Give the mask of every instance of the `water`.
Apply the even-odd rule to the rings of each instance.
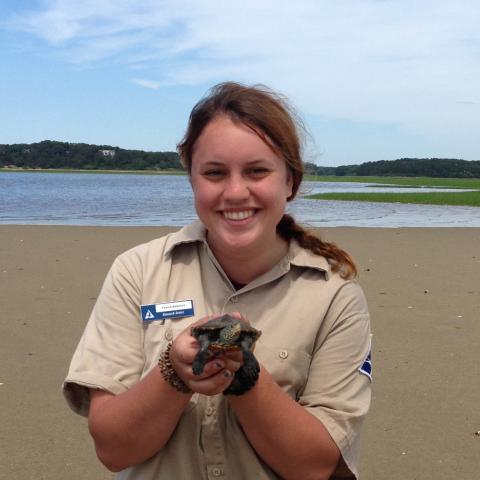
[[[196,219],[192,193],[187,176],[168,176],[123,174],[41,173],[0,173],[0,224],[80,225],[129,226],[182,226]],[[399,227],[480,227],[480,208],[470,207],[438,206],[360,202],[346,202],[304,199],[301,195],[287,208],[299,222],[314,226]],[[303,182],[301,193],[360,191],[416,191],[417,189],[369,187],[367,183],[341,183]]]

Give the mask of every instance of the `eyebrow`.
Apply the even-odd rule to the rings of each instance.
[[[264,158],[260,158],[245,162],[248,167],[249,166],[265,162],[269,163],[269,160]],[[224,162],[212,160],[204,163],[202,166],[224,166],[226,162]]]

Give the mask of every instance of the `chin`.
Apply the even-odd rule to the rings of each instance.
[[[254,247],[255,245],[260,246],[259,239],[257,236],[250,233],[238,234],[232,233],[223,234],[217,235],[212,239],[217,246],[224,248],[228,248],[234,250],[248,249]]]

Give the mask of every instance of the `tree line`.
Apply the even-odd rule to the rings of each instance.
[[[148,152],[140,150],[131,150],[105,145],[95,145],[80,143],[71,143],[46,140],[38,143],[26,144],[0,145],[0,167],[7,167],[54,169],[88,169],[95,170],[99,169],[126,170],[153,170],[182,169],[177,152]]]
[[[385,160],[366,162],[359,165],[347,165],[336,167],[318,167],[313,164],[306,164],[306,169],[310,173],[316,175],[357,176],[390,176],[413,177],[463,178],[480,178],[480,161],[469,161],[457,159],[431,158],[402,158],[395,160]]]
[[[100,169],[123,170],[183,170],[177,152],[148,152],[140,150],[130,150],[112,146],[62,142],[46,140],[38,143],[24,144],[0,145],[0,167],[34,168],[49,169],[86,169],[95,170]],[[417,176],[451,178],[480,178],[480,161],[468,161],[457,159],[433,158],[402,158],[395,160],[385,160],[366,162],[359,165],[347,165],[336,167],[323,167],[310,162],[304,164],[305,172],[312,175],[353,176]]]

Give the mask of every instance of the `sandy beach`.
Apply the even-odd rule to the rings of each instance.
[[[480,477],[480,424],[480,228],[403,228],[399,229],[329,228],[320,230],[323,238],[337,243],[352,253],[358,264],[361,283],[369,300],[374,336],[373,364],[374,370],[374,400],[364,439],[361,471],[363,480],[456,479],[472,480]],[[59,392],[72,355],[108,269],[115,256],[130,247],[174,230],[170,228],[22,226],[0,226],[0,479],[70,479],[109,479],[113,476],[97,461],[84,419],[70,412]]]

